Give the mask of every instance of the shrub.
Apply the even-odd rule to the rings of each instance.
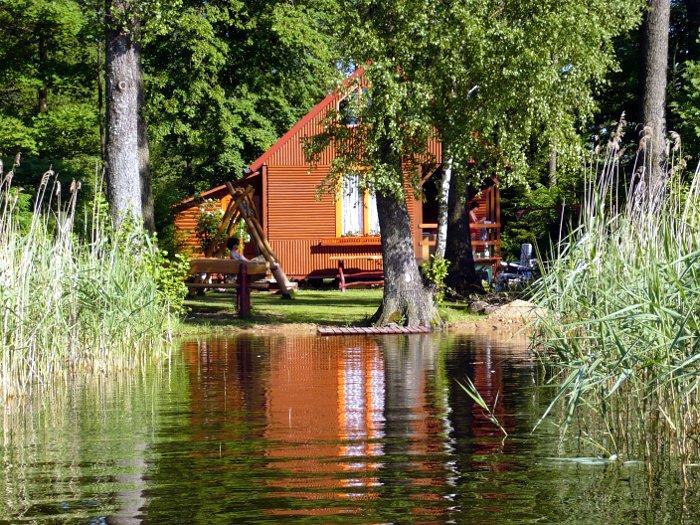
[[[446,259],[432,255],[428,261],[424,261],[421,266],[422,273],[426,281],[433,287],[435,300],[438,305],[442,304],[447,288],[445,285],[445,280],[449,270],[450,261]]]
[[[220,207],[219,203],[211,199],[207,199],[199,206],[199,214],[195,230],[196,237],[199,240],[202,252],[206,254],[212,246],[219,245],[226,241],[225,232],[219,232],[218,229],[222,222],[223,218],[223,212]]]
[[[172,258],[168,258],[168,251],[156,249],[147,250],[147,267],[155,282],[159,291],[162,293],[167,300],[173,313],[178,314],[183,314],[185,310],[184,305],[184,300],[188,292],[185,280],[189,273],[189,260],[186,256],[179,254],[175,254]]]

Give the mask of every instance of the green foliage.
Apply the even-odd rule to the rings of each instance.
[[[96,38],[101,38],[100,25],[95,23],[98,4],[88,0],[3,0],[0,4],[0,25],[8,38],[0,40],[0,61],[3,65],[0,75],[0,154],[13,156],[20,151],[26,161],[16,171],[16,181],[32,187],[37,183],[36,174],[42,173],[52,166],[66,185],[74,178],[88,180],[99,160],[100,151],[97,97],[98,46]]]
[[[445,280],[449,271],[450,261],[440,257],[435,257],[434,255],[430,257],[429,261],[424,261],[421,265],[421,272],[424,277],[432,286],[434,290],[434,297],[437,304],[440,305],[443,303],[446,291]]]
[[[185,313],[184,300],[188,291],[185,281],[189,273],[190,264],[187,257],[176,253],[172,258],[168,258],[168,252],[156,248],[147,252],[146,263],[148,271],[154,280],[158,289],[166,299],[169,305],[171,310],[175,314],[180,315]]]
[[[501,221],[507,225],[507,229],[502,233],[502,252],[505,257],[519,258],[522,243],[532,243],[539,248],[540,253],[548,253],[552,241],[559,240],[560,228],[565,236],[571,222],[580,208],[580,195],[583,184],[583,168],[558,164],[557,179],[555,185],[550,181],[547,173],[546,160],[533,158],[531,168],[526,172],[524,181],[517,181],[501,190]]]
[[[240,176],[242,169],[277,139],[323,95],[336,71],[327,24],[334,2],[323,0],[256,2],[225,0],[220,2],[146,0],[126,3],[127,10],[116,13],[115,23],[132,32],[138,20],[146,87],[151,163],[159,229],[166,228],[171,205],[184,196]],[[0,41],[0,155],[11,157],[21,150],[26,161],[17,172],[17,180],[34,187],[36,175],[52,166],[66,185],[73,177],[88,182],[100,160],[99,93],[104,57],[104,2],[93,0],[0,0],[0,25],[9,37]]]
[[[224,214],[220,207],[218,202],[208,199],[203,202],[199,208],[199,213],[195,230],[195,234],[200,243],[201,248],[203,253],[207,253],[210,247],[221,244],[226,241],[225,232],[218,232],[222,222]]]
[[[639,22],[643,0],[546,1],[537,3],[495,0],[462,0],[454,2],[348,0],[339,2],[338,34],[342,36],[344,61],[365,66],[369,92],[359,107],[360,127],[349,130],[335,114],[329,119],[327,132],[314,140],[309,149],[312,157],[333,141],[340,152],[331,174],[336,178],[358,166],[367,166],[364,185],[383,192],[402,193],[402,166],[424,162],[427,139],[437,131],[461,176],[468,174],[463,168],[474,157],[509,180],[524,180],[533,146],[548,151],[554,146],[562,157],[580,158],[578,131],[595,110],[592,87],[603,82],[606,74],[615,65],[612,39]],[[467,176],[478,179],[486,174],[474,169]]]
[[[574,426],[573,432],[609,455],[619,454],[629,458],[652,460],[652,456],[677,458],[684,464],[699,461],[700,449],[696,436],[700,418],[698,394],[700,311],[700,170],[686,187],[676,167],[649,187],[628,180],[630,193],[625,201],[618,188],[620,142],[615,137],[586,196],[580,225],[559,248],[558,257],[543,267],[543,278],[537,283],[535,300],[549,312],[538,325],[543,358],[554,364],[561,386],[550,408],[563,407],[564,431]],[[643,149],[637,161],[643,165]]]
[[[7,37],[12,34],[12,38],[4,38],[0,44],[0,62],[3,66],[0,76],[0,105],[5,111],[10,110],[12,115],[24,119],[30,117],[38,111],[38,100],[41,89],[54,92],[47,94],[49,98],[83,94],[86,88],[82,83],[88,74],[92,47],[86,41],[87,20],[86,11],[77,0],[3,0],[0,4],[0,26]],[[46,100],[50,107],[54,100]]]
[[[29,232],[33,218],[32,207],[32,196],[15,188],[10,188],[7,198],[12,204],[10,211],[13,223],[21,234],[25,234]]]
[[[156,196],[173,202],[189,193],[204,190],[216,183],[239,178],[245,165],[251,162],[285,132],[323,96],[335,72],[327,19],[333,2],[318,0],[256,2],[183,0],[174,17],[168,20],[169,30],[165,33],[153,32],[147,20],[144,35],[144,66],[147,76],[148,113],[157,181]]]
[[[13,117],[0,114],[0,156],[14,157],[18,153],[22,153],[26,155],[34,155],[37,151],[37,146],[33,130],[27,126],[19,119]]]
[[[685,85],[681,95],[678,100],[673,103],[673,108],[680,118],[681,122],[679,131],[682,137],[689,147],[688,149],[693,153],[700,153],[700,61],[687,64],[684,76]]]
[[[39,114],[33,120],[33,126],[37,141],[37,147],[44,157],[58,159],[65,157],[76,157],[80,155],[94,155],[100,151],[97,108],[86,102],[79,102],[75,103],[67,103]]]

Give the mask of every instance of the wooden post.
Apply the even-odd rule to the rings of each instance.
[[[246,264],[241,262],[237,278],[238,284],[237,304],[238,312],[240,318],[249,318],[251,314],[251,300],[250,296],[251,292]]]
[[[338,261],[339,277],[339,287],[341,291],[341,292],[345,292],[347,289],[345,277],[344,272],[344,262],[342,259]]]

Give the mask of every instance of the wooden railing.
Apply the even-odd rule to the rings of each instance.
[[[501,243],[500,234],[501,224],[497,222],[479,222],[470,224],[470,229],[472,237],[471,242],[475,262],[492,266],[494,273],[497,271],[501,258]],[[434,223],[423,223],[419,225],[422,231],[421,250],[421,260],[428,260],[436,245],[436,238],[438,225]]]

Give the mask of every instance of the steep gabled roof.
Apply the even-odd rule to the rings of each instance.
[[[259,171],[266,162],[272,157],[303,129],[303,128],[332,104],[336,102],[341,94],[341,90],[335,90],[325,97],[322,101],[317,104],[301,119],[274,144],[251,164],[248,167],[248,172],[252,175]],[[363,69],[358,67],[343,83],[343,87],[348,87],[352,82],[363,74]]]

